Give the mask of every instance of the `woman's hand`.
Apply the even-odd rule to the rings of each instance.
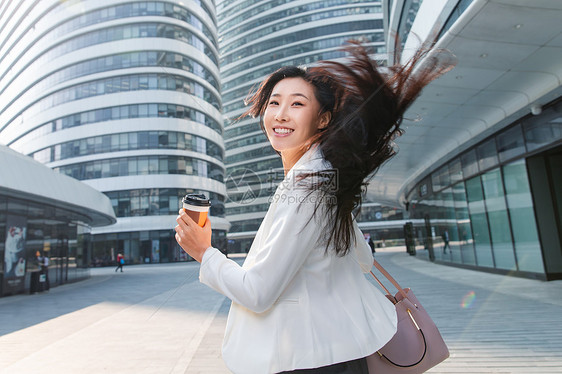
[[[179,215],[176,219],[178,224],[175,228],[176,233],[175,236],[176,240],[183,250],[197,261],[201,262],[206,249],[211,246],[211,225],[209,219],[207,219],[204,226],[200,227],[192,218],[187,215],[183,209],[180,209]]]

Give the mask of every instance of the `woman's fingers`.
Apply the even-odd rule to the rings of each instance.
[[[195,259],[200,262],[201,262],[203,254],[211,245],[211,225],[208,219],[203,229],[194,220],[185,213],[182,208],[176,220],[178,224],[175,228],[176,233],[175,236],[176,240],[184,250],[186,252]]]
[[[178,218],[179,216],[184,221],[187,226],[200,226],[182,209],[180,209]]]
[[[176,221],[180,224],[182,223],[187,226],[189,225],[189,221],[190,217],[189,217],[182,208],[179,212],[178,216],[176,219]]]

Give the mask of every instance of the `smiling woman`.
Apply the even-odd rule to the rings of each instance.
[[[309,140],[320,130],[326,127],[330,119],[330,112],[320,113],[320,104],[316,98],[313,86],[300,77],[283,79],[275,87],[266,106],[263,117],[264,129],[273,148],[281,154],[285,172],[289,171],[310,145]]]
[[[361,206],[361,192],[371,175],[394,154],[392,141],[400,132],[399,126],[405,111],[425,85],[452,66],[435,58],[426,58],[423,65],[418,64],[429,50],[420,50],[406,66],[396,65],[382,72],[361,45],[348,48],[352,58],[345,64],[327,61],[314,68],[284,67],[270,75],[248,101],[253,104],[246,114],[261,117],[261,125],[273,148],[281,155],[286,177],[279,186],[242,267],[211,246],[211,226],[208,221],[202,229],[183,212],[177,217],[176,238],[182,248],[201,263],[200,281],[233,300],[223,346],[223,359],[234,373],[279,373],[288,371],[298,373],[368,373],[365,357],[382,347],[395,334],[397,321],[393,304],[368,282],[363,273],[372,269],[373,257],[354,218],[353,211]]]

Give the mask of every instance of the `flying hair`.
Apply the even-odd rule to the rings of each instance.
[[[246,101],[252,105],[244,115],[260,116],[260,126],[264,130],[262,118],[274,86],[283,79],[290,77],[300,77],[312,85],[321,108],[320,114],[330,111],[331,117],[329,124],[310,139],[307,145],[317,144],[324,157],[338,173],[338,185],[336,189],[322,185],[322,178],[314,179],[321,181],[310,185],[310,193],[319,193],[325,198],[317,199],[316,214],[322,203],[321,214],[327,214],[326,227],[326,250],[332,248],[340,256],[347,254],[355,241],[353,221],[360,211],[363,195],[368,183],[382,165],[396,154],[394,139],[402,134],[401,124],[405,113],[427,84],[453,68],[455,64],[454,56],[449,51],[432,49],[432,45],[422,45],[404,65],[399,64],[399,54],[394,56],[394,65],[382,68],[371,58],[367,49],[357,41],[350,41],[343,49],[350,55],[343,62],[323,61],[307,69],[291,66],[281,68],[269,76]]]

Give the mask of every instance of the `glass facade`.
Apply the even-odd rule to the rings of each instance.
[[[237,65],[231,69],[222,73],[230,75],[241,72],[254,67],[270,63],[281,57],[286,57],[295,55],[293,58],[294,65],[303,65],[312,63],[316,61],[332,59],[342,57],[341,50],[322,52],[323,49],[330,48],[338,48],[350,39],[347,35],[346,37],[322,39],[292,47],[287,48],[272,55],[268,54],[258,56],[254,59]],[[267,67],[253,71],[246,76],[253,79],[262,77],[270,73]],[[384,41],[382,34],[371,34],[373,35],[361,36],[363,41],[374,43]],[[238,86],[244,82],[243,78],[238,78],[230,81],[222,87],[226,89]],[[307,53],[307,56],[299,57],[298,55],[303,52],[313,52],[316,51],[321,51],[313,54]],[[384,47],[375,47],[377,51],[384,53]],[[238,95],[246,93],[238,91]]]
[[[289,65],[310,65],[320,60],[335,59],[345,56],[341,48],[349,39],[360,39],[377,53],[385,53],[381,2],[377,0],[365,1],[349,0],[312,1],[303,3],[284,0],[259,1],[255,0],[236,1],[222,0],[217,3],[223,110],[226,120],[224,133],[227,195],[226,211],[232,224],[230,231],[229,248],[244,252],[249,246],[268,208],[267,199],[275,189],[282,163],[261,131],[257,120],[248,118],[237,120],[245,109],[244,99],[266,76],[282,66]],[[252,196],[248,198],[249,189]]]
[[[43,55],[32,63],[39,65],[44,64],[60,56],[86,47],[111,41],[139,38],[148,38],[152,37],[176,39],[180,39],[195,47],[208,56],[213,62],[217,63],[217,58],[205,41],[187,28],[163,23],[154,23],[139,23],[109,27],[80,35],[65,42],[52,49],[47,53]]]
[[[510,219],[510,223],[514,246],[517,257],[518,266],[520,270],[539,273],[543,271],[542,257],[537,255],[540,251],[540,244],[536,225],[529,224],[529,217],[533,217],[534,213],[529,182],[527,178],[525,163],[523,160],[519,160],[505,166],[502,169],[507,207],[507,213]]]
[[[40,100],[36,103],[26,109],[25,113],[29,115],[36,115],[45,110],[70,102],[99,96],[125,92],[155,90],[175,91],[192,95],[208,102],[218,109],[221,105],[217,94],[209,90],[199,83],[183,76],[168,74],[132,74],[98,80],[80,84],[63,89]],[[30,99],[41,95],[37,94],[35,95],[29,95]]]
[[[123,217],[147,216],[168,215],[176,215],[182,204],[181,199],[188,193],[197,193],[204,194],[211,200],[210,215],[219,217],[224,216],[224,196],[216,193],[204,190],[161,188],[154,188],[150,189],[141,189],[131,190],[109,191],[104,193],[110,198],[116,217]]]
[[[80,221],[83,217],[76,212],[71,211],[39,202],[0,195],[0,296],[31,291],[31,279],[33,274],[41,272],[35,256],[37,252],[49,258],[48,276],[51,287],[87,278],[90,274],[88,269],[91,250],[90,227]],[[11,240],[7,240],[7,236],[17,237],[23,240],[17,244],[18,253],[13,252],[13,248],[6,248],[6,244],[10,245]],[[6,253],[7,249],[13,253]]]
[[[221,22],[219,28],[221,32],[229,28],[237,26],[239,31],[237,32],[244,32],[250,30],[249,26],[243,24],[246,19],[265,12],[293,1],[294,0],[277,0],[262,2],[254,0],[239,1],[237,0],[226,0],[217,4],[218,18]],[[362,0],[326,0],[322,1],[312,1],[284,10],[279,10],[266,16],[261,17],[256,21],[250,23],[251,27],[257,27],[288,17],[311,11],[339,6],[349,6],[353,4],[359,5],[365,2]],[[245,11],[239,14],[235,17],[230,17],[228,20],[224,20],[235,12],[240,12]],[[228,7],[229,12],[223,12]]]
[[[217,144],[204,138],[185,133],[166,131],[142,131],[138,132],[119,133],[86,138],[55,145],[36,152],[30,155],[36,160],[44,163],[62,160],[79,156],[91,155],[101,153],[145,149],[169,149],[188,150],[193,151],[213,157],[222,162],[224,152],[222,148]]]
[[[141,52],[132,52],[117,54],[96,58],[79,63],[55,73],[35,84],[27,90],[23,97],[32,100],[37,97],[48,88],[72,79],[92,74],[126,68],[143,67],[169,67],[187,71],[203,78],[217,89],[218,83],[212,74],[200,64],[185,56],[177,53],[152,51],[145,51]],[[162,76],[158,77],[158,84],[153,76],[133,76],[130,82],[130,90],[152,89],[163,86]],[[110,79],[102,82],[96,82],[96,85],[104,85],[96,88],[95,94],[120,92],[124,90],[123,83],[114,85]],[[44,98],[39,107],[44,109],[49,107],[44,103],[50,101],[57,105],[61,100],[60,95],[72,95],[72,100],[77,100],[90,95],[77,93],[73,95],[67,90],[51,98]],[[84,86],[77,86],[75,90],[84,90]],[[204,90],[203,86],[197,90]],[[124,82],[122,78],[120,82]]]
[[[141,52],[132,52],[116,54],[87,60],[56,72],[36,83],[26,93],[27,96],[34,97],[39,93],[45,91],[45,88],[79,77],[90,74],[132,67],[145,67],[152,66],[173,68],[183,70],[194,74],[203,78],[218,90],[219,86],[216,77],[201,64],[185,55],[170,52],[150,51],[143,51]],[[111,39],[109,40],[97,40],[98,43],[109,42],[120,39]],[[129,38],[140,37],[142,36],[129,33]],[[66,51],[59,51],[62,54]]]
[[[377,203],[367,202],[363,203],[360,211],[357,216],[357,220],[361,226],[361,228],[366,240],[371,239],[375,248],[401,247],[405,245],[404,234],[404,210],[400,208],[384,206]]]
[[[229,54],[221,55],[221,63],[228,64],[236,61],[245,57],[258,54],[272,48],[297,42],[308,39],[321,37],[342,32],[359,31],[363,31],[371,29],[382,29],[382,20],[373,20],[369,21],[358,21],[329,26],[324,26],[309,30],[300,31],[293,34],[271,39],[265,42],[254,45],[247,46]],[[306,43],[304,46],[299,47],[301,53],[312,49],[314,44],[307,47]],[[282,51],[280,57],[287,57]]]
[[[91,266],[115,266],[114,253],[123,253],[126,264],[138,264],[161,263],[184,261],[195,261],[188,254],[183,251],[174,238],[175,230],[152,230],[148,231],[143,231],[125,232],[95,235],[92,242],[92,262]],[[222,230],[212,231],[212,241],[214,247],[221,248],[226,248],[226,232]]]
[[[457,4],[451,13],[449,17],[442,28],[437,39],[441,38],[444,33],[449,30],[451,26],[455,23],[468,7],[474,0],[459,0]]]
[[[400,21],[397,34],[402,47],[403,48],[407,38],[409,35],[413,24],[423,0],[405,0],[402,9],[402,13],[400,17]]]
[[[231,32],[239,34],[252,30],[266,24],[270,24],[271,26],[263,28],[260,28],[258,32],[253,32],[237,40],[237,42],[230,44],[220,51],[225,54],[234,49],[249,43],[254,40],[288,27],[299,25],[303,23],[317,21],[341,16],[370,13],[374,14],[382,12],[380,7],[356,7],[315,13],[289,19],[272,25],[271,22],[284,18],[295,15],[295,8],[277,12],[266,17],[261,17],[258,21],[247,23],[242,27],[232,29]],[[308,9],[303,10],[309,10],[313,7],[302,7]]]
[[[545,276],[544,254],[550,249],[542,247],[538,227],[537,215],[542,213],[535,208],[528,159],[562,144],[562,118],[559,110],[561,103],[557,101],[544,110],[541,115],[526,117],[476,145],[439,168],[412,189],[408,197],[410,204],[410,219],[429,219],[429,227],[417,224],[418,253],[424,255],[432,249],[436,260],[514,274],[533,274],[541,277]],[[546,171],[553,177],[559,174],[559,167]],[[433,242],[433,248],[428,248],[428,242]]]
[[[124,119],[137,118],[153,118],[157,117],[183,119],[199,123],[208,127],[220,134],[222,133],[222,127],[217,121],[199,110],[179,105],[167,104],[154,104],[138,104],[115,106],[92,110],[73,114],[58,118],[40,126],[18,139],[11,145],[13,149],[18,149],[27,143],[48,134],[69,128],[79,126],[101,122]],[[119,142],[123,144],[133,144],[133,142],[125,141],[120,138]],[[176,141],[181,142],[181,138]]]
[[[95,227],[91,234],[96,247],[88,253],[96,265],[114,259],[120,250],[128,263],[162,262],[188,259],[174,246],[173,222],[180,206],[181,197],[189,192],[204,192],[211,200],[215,239],[220,249],[227,248],[223,241],[229,226],[225,216],[224,158],[223,125],[216,18],[213,3],[196,1],[184,6],[181,2],[118,0],[101,4],[94,1],[60,2],[43,11],[36,11],[37,4],[30,5],[27,14],[18,15],[35,25],[31,34],[15,22],[10,34],[15,36],[5,42],[0,64],[10,63],[10,68],[0,72],[0,141],[61,173],[83,181],[110,197],[119,224],[126,232],[114,234],[115,229]],[[155,226],[148,232],[142,218],[155,216]],[[150,240],[150,256],[145,253],[146,240]],[[132,251],[136,246],[143,251]]]
[[[181,156],[159,156],[145,156],[129,157],[106,159],[62,166],[53,169],[79,180],[85,180],[137,175],[164,174],[189,175],[201,176],[223,182],[224,170],[222,166],[199,159]]]

